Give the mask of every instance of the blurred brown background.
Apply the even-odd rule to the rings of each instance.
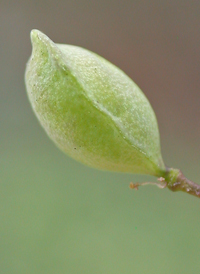
[[[102,172],[85,167],[62,154],[48,138],[37,121],[28,102],[24,84],[24,75],[25,65],[31,53],[29,34],[32,28],[39,29],[49,36],[54,42],[78,45],[98,53],[125,71],[140,87],[150,101],[156,113],[160,129],[163,157],[167,165],[181,169],[190,179],[200,183],[200,95],[200,1],[167,0],[139,1],[44,1],[4,1],[0,0],[0,178],[0,267],[3,274],[28,273],[116,273],[200,273],[200,240],[199,236],[200,220],[200,205],[198,199],[182,193],[175,194],[165,190],[158,190],[153,187],[142,188],[139,192],[131,192],[128,188],[129,181],[155,180],[146,176]]]

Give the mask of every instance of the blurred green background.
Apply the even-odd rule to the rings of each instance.
[[[200,273],[200,200],[184,193],[174,193],[151,186],[144,187],[137,191],[130,191],[129,182],[156,180],[153,177],[97,171],[81,165],[60,152],[49,139],[34,116],[27,98],[24,83],[24,75],[25,65],[31,53],[31,46],[29,36],[31,29],[36,28],[44,32],[55,42],[82,46],[103,56],[124,70],[141,88],[149,99],[157,115],[160,131],[163,157],[168,166],[181,169],[189,179],[200,183],[200,121],[200,74],[200,0],[130,1],[100,1],[96,0],[76,1],[33,1],[0,1],[0,182],[0,273],[5,274],[116,274],[149,273],[155,274]]]

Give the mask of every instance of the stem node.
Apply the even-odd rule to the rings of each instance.
[[[169,168],[167,177],[165,179],[167,183],[167,187],[172,191],[174,192],[178,191],[182,191],[200,198],[200,185],[197,184],[193,182],[186,178],[180,170],[172,169],[170,169]],[[177,173],[177,176],[174,176],[175,173]],[[177,172],[178,170],[178,174]]]

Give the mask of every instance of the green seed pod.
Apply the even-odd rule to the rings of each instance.
[[[60,149],[73,158],[89,166],[105,170],[134,173],[148,174],[160,177],[166,170],[160,151],[160,146],[159,133],[156,118],[151,106],[147,99],[137,85],[121,70],[100,56],[85,49],[75,46],[69,45],[55,44],[45,35],[36,29],[31,32],[31,37],[33,48],[32,54],[27,65],[25,78],[28,95],[34,111],[40,122],[50,137]]]

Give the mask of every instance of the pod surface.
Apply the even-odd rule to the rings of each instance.
[[[55,44],[44,34],[37,30],[32,30],[31,35],[33,50],[26,69],[25,79],[28,95],[33,109],[41,124],[44,128],[49,136],[59,148],[73,158],[89,166],[105,170],[134,173],[148,174],[157,176],[161,176],[165,169],[160,150],[160,143],[158,127],[154,112],[150,104],[145,96],[136,84],[121,70],[100,56],[85,49],[75,46],[69,45]]]

